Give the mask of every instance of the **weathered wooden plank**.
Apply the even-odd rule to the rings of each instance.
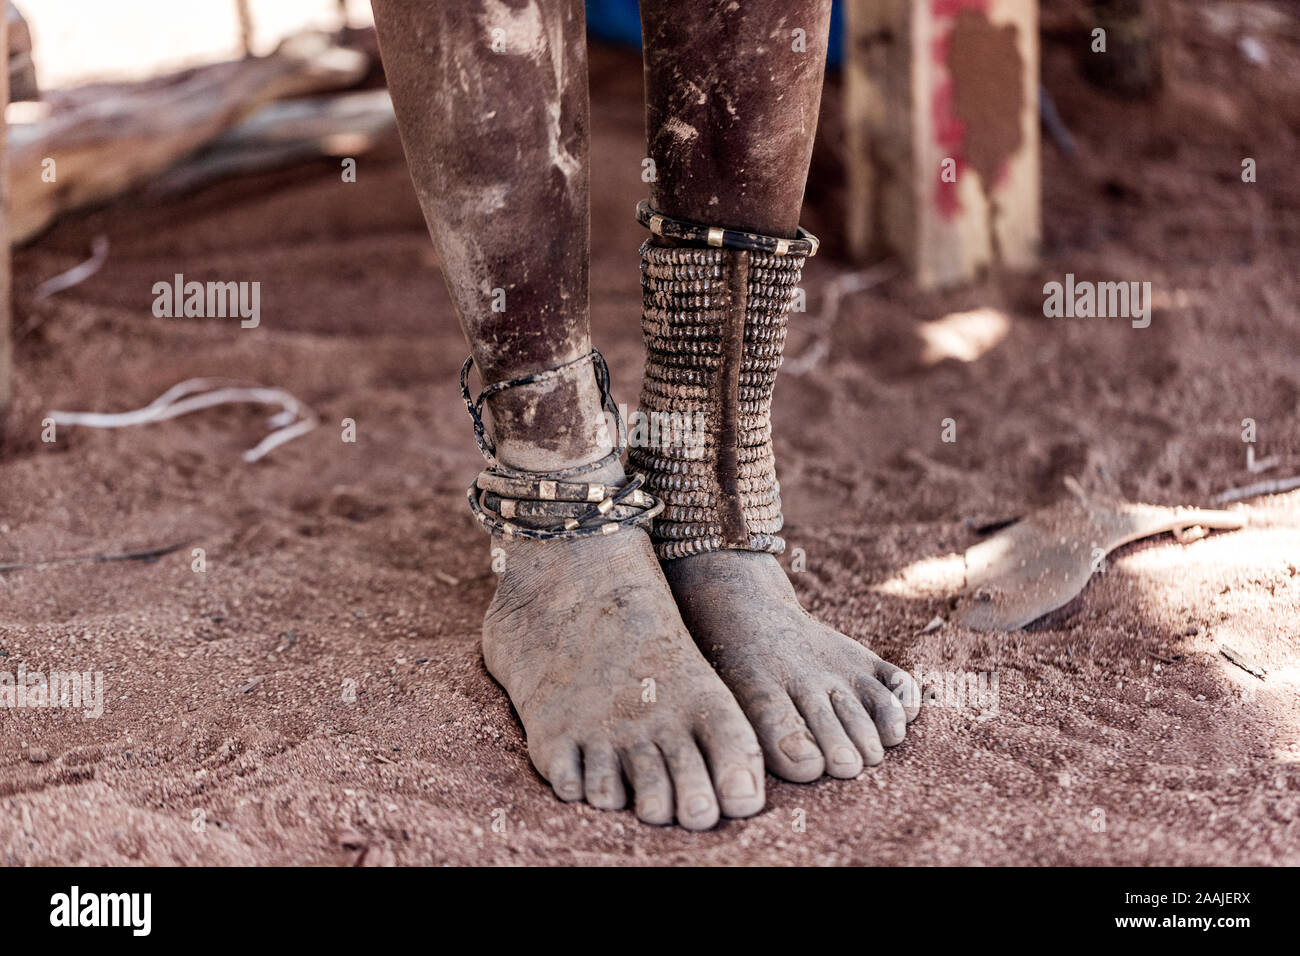
[[[217,64],[139,84],[82,88],[55,100],[50,118],[10,129],[12,199],[11,240],[18,244],[41,232],[59,213],[107,199],[148,181],[180,159],[196,151],[266,103],[287,97],[349,87],[363,78],[369,62],[365,54],[331,45],[323,34],[305,34],[287,40],[268,57]]]
[[[221,136],[209,146],[172,167],[151,184],[151,190],[166,194],[189,191],[219,178],[268,169],[320,156],[354,157],[371,149],[382,135],[395,128],[395,117],[387,90],[375,89],[269,103]]]

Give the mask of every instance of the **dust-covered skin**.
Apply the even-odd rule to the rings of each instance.
[[[452,4],[375,0],[374,9],[390,90],[416,190],[481,377],[488,383],[554,367],[588,352],[588,109],[583,6],[580,0],[481,1]],[[530,758],[560,797],[611,810],[624,807],[632,790],[636,813],[645,822],[708,829],[720,818],[754,815],[764,804],[763,761],[757,739],[733,697],[690,639],[644,530],[631,529],[581,540],[494,540],[504,566],[483,626],[483,653],[488,670],[506,689],[525,727]],[[489,402],[497,455],[506,465],[541,473],[599,460],[612,446],[591,365],[582,362],[555,379],[504,391]],[[625,474],[617,463],[582,479],[621,485]]]
[[[652,207],[670,216],[784,237],[794,237],[816,130],[825,67],[831,0],[703,0],[685,4],[670,0],[643,0],[640,4],[644,50],[648,150],[658,174],[650,187]]]
[[[655,0],[641,3],[647,95],[647,141],[659,175],[652,189],[652,205],[660,212],[694,221],[787,237],[795,236],[814,139],[829,28],[830,0],[764,0],[740,4],[724,0],[688,5]],[[899,744],[920,702],[913,680],[853,640],[815,621],[802,610],[775,555],[725,549],[666,562],[666,575],[691,632],[734,693],[758,734],[769,771],[798,783],[822,776],[852,777],[883,758],[883,747]]]
[[[484,384],[569,362],[591,350],[588,322],[589,205],[587,69],[583,5],[575,0],[473,0],[451,3],[374,0],[373,8],[388,83],[413,180],[452,298]],[[497,444],[511,449],[520,466],[540,470],[606,438],[594,375],[585,367],[545,385],[508,390],[489,401]]]
[[[611,535],[575,540],[494,542],[505,551],[505,568],[483,627],[483,652],[489,672],[505,687],[526,729],[530,759],[563,801],[584,799],[600,809],[621,809],[630,802],[641,821],[660,825],[676,820],[687,829],[708,829],[724,815],[741,818],[758,812],[764,804],[763,757],[754,733],[734,698],[691,641],[643,530],[631,529]]]
[[[903,742],[906,726],[919,712],[920,692],[913,678],[860,644],[811,618],[800,606],[789,581],[774,555],[728,549],[665,562],[665,572],[691,633],[734,694],[757,732],[769,772],[793,782],[808,782],[824,774],[848,779],[884,759],[884,748]]]

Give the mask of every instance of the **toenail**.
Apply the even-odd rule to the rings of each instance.
[[[831,762],[840,765],[851,765],[857,762],[858,756],[856,752],[844,746],[840,746],[833,749],[830,756]]]
[[[779,743],[779,747],[786,756],[792,760],[800,762],[815,759],[820,756],[820,752],[808,734],[804,732],[794,732],[783,738]]]
[[[663,812],[663,803],[658,797],[647,797],[642,799],[640,804],[642,817],[657,818],[661,817]]]
[[[703,816],[710,812],[712,805],[712,801],[706,796],[701,794],[690,798],[687,805],[688,816],[697,817]]]
[[[753,774],[747,770],[736,769],[726,775],[720,788],[723,796],[734,799],[753,797],[757,792],[757,787]]]

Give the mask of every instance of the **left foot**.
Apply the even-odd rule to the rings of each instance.
[[[812,619],[798,603],[794,590],[774,554],[724,550],[664,562],[663,567],[683,617],[696,642],[733,693],[758,736],[769,772],[793,782],[808,782],[823,775],[850,779],[883,759],[884,749],[904,740],[906,725],[917,716],[921,696],[913,678],[854,640]]]

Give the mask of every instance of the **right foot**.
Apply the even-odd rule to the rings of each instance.
[[[757,738],[734,698],[693,642],[684,625],[646,533],[638,528],[578,539],[493,541],[506,552],[505,567],[483,626],[483,652],[488,671],[506,689],[524,725],[531,761],[563,801],[583,800],[600,809],[622,809],[631,799],[638,819],[653,824],[678,823],[691,830],[709,829],[723,816],[748,817],[764,805],[764,764]]]

